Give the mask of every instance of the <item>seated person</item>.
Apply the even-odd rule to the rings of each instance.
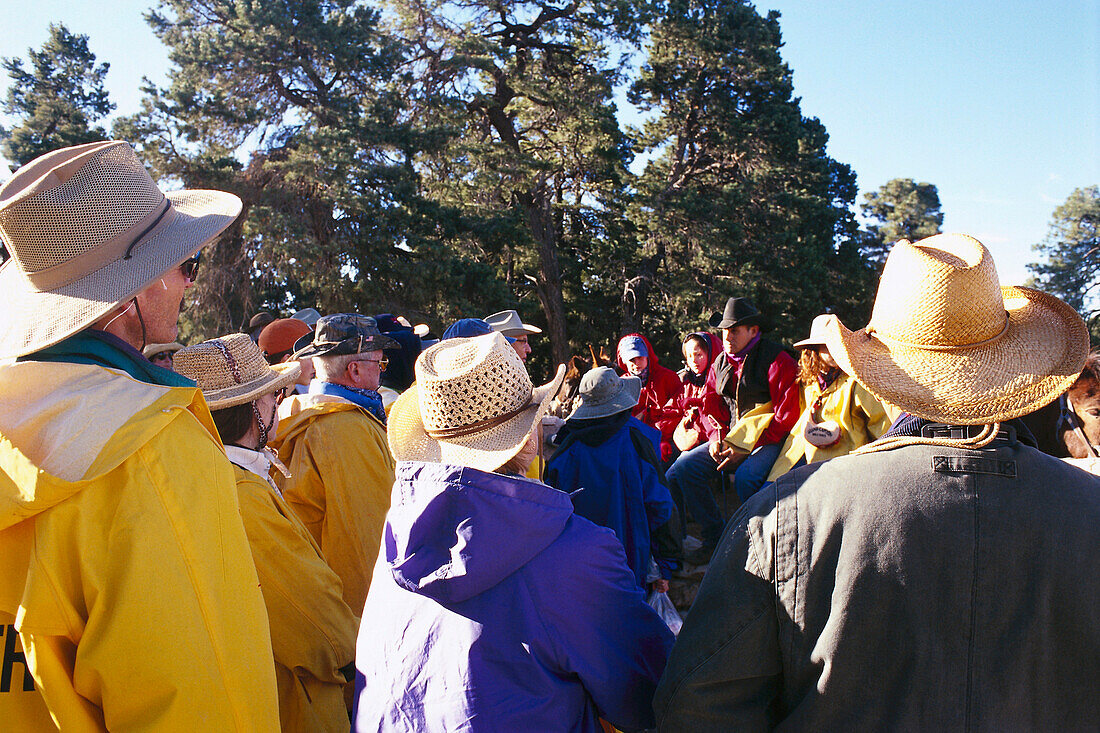
[[[786,440],[768,478],[769,483],[795,467],[844,455],[876,439],[888,430],[892,421],[891,412],[883,402],[850,376],[842,371],[833,358],[824,340],[825,331],[830,321],[836,320],[836,315],[826,314],[814,318],[809,337],[793,345],[800,350],[799,373],[801,415]]]
[[[180,374],[195,380],[206,399],[233,466],[241,515],[256,567],[270,625],[282,730],[346,731],[348,721],[343,689],[351,677],[357,619],[343,600],[340,580],[325,562],[316,543],[286,503],[270,478],[273,458],[264,448],[276,425],[276,394],[293,385],[300,369],[295,361],[274,370],[266,364],[261,350],[247,334],[239,333],[194,345],[177,352],[176,365]]]
[[[721,351],[721,343],[717,337],[707,332],[693,332],[684,339],[682,347],[686,367],[680,374],[683,386],[674,406],[681,417],[673,434],[673,442],[679,453],[668,469],[669,487],[680,515],[682,536],[686,535],[686,520],[683,496],[679,481],[672,483],[672,475],[682,478],[686,465],[694,460],[693,450],[702,455],[704,471],[695,471],[691,480],[716,484],[718,476],[709,457],[709,442],[720,440],[727,430],[730,419],[729,410],[707,379],[710,366]]]
[[[579,384],[580,403],[557,434],[558,448],[546,465],[546,483],[570,494],[576,514],[614,531],[622,543],[639,587],[646,589],[651,557],[656,562],[661,578],[654,583],[656,590],[667,592],[670,573],[677,568],[680,551],[679,535],[672,528],[678,524],[675,509],[658,460],[659,433],[630,415],[640,393],[640,380],[631,376],[619,377],[612,367],[599,367],[586,373]]]
[[[675,453],[672,441],[672,435],[680,417],[673,403],[680,393],[682,385],[675,372],[661,365],[648,340],[639,334],[627,334],[620,339],[616,348],[617,364],[622,372],[638,378],[642,385],[639,400],[631,414],[640,421],[657,429],[661,433],[660,456],[662,462],[669,462]]]

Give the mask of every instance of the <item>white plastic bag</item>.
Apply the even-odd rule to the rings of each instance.
[[[668,596],[666,592],[651,591],[647,599],[648,604],[656,611],[672,632],[674,636],[678,634],[682,626],[682,620],[678,612]]]

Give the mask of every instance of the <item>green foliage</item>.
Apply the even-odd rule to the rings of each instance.
[[[1076,189],[1053,213],[1048,233],[1044,241],[1034,245],[1033,249],[1045,257],[1045,261],[1027,265],[1035,277],[1029,284],[1059,297],[1080,313],[1089,322],[1095,338],[1100,336],[1100,325],[1097,318],[1100,310],[1097,300],[1097,290],[1100,285],[1100,187],[1093,185]]]
[[[850,321],[867,311],[866,269],[853,247],[844,245],[856,232],[850,208],[856,192],[854,172],[825,155],[827,135],[819,120],[803,117],[793,92],[791,73],[779,54],[782,40],[776,11],[763,18],[744,0],[673,0],[653,30],[647,60],[629,94],[632,102],[656,114],[638,134],[641,151],[654,156],[637,182],[638,194],[630,213],[642,237],[634,276],[626,281],[623,300],[625,328],[641,328],[672,347],[679,334],[696,329],[733,294],[752,297],[784,338],[800,337],[813,317],[829,308]]]
[[[48,39],[38,51],[28,49],[29,69],[24,68],[24,60],[17,58],[3,58],[1,63],[11,80],[3,111],[16,117],[19,123],[9,130],[0,129],[0,149],[6,158],[20,165],[54,149],[107,139],[105,129],[91,124],[111,113],[114,108],[103,85],[109,64],[95,64],[96,57],[89,49],[87,35],[74,35],[62,24],[50,24]]]
[[[782,57],[778,13],[761,17],[746,0],[576,0],[554,4],[513,0],[388,0],[379,7],[351,0],[165,0],[146,18],[169,49],[173,68],[163,89],[146,82],[142,110],[115,123],[114,136],[130,140],[166,186],[231,190],[243,199],[243,215],[209,251],[182,323],[185,338],[211,337],[239,328],[260,308],[284,314],[310,305],[321,311],[394,312],[441,330],[455,319],[514,307],[546,333],[532,342],[531,372],[547,376],[553,364],[590,344],[611,344],[626,330],[644,330],[663,354],[678,353],[680,333],[698,328],[732,294],[752,296],[786,340],[802,336],[813,316],[829,308],[851,323],[865,323],[874,275],[861,255],[854,217],[855,175],[825,153],[828,136],[819,120],[803,117]],[[642,130],[622,129],[613,94],[621,86],[650,115]],[[637,72],[629,65],[644,43],[648,57]],[[636,154],[648,162],[639,176],[628,169]]]
[[[861,245],[866,257],[880,267],[893,244],[902,239],[916,241],[940,233],[943,220],[937,186],[925,182],[917,183],[910,178],[900,179],[892,179],[875,192],[865,194],[861,210],[862,215],[870,221],[864,234]]]

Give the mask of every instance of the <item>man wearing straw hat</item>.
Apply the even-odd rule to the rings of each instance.
[[[241,209],[238,197],[218,191],[160,192],[128,144],[114,140],[52,151],[21,168],[0,189],[0,234],[11,258],[0,268],[0,360],[18,359],[0,370],[0,622],[5,644],[4,675],[0,682],[0,721],[13,730],[83,730],[147,728],[182,730],[272,730],[278,726],[276,690],[267,618],[235,496],[233,474],[203,397],[190,380],[150,363],[139,350],[148,344],[173,342],[181,300],[195,276],[198,252],[231,224]]]
[[[299,339],[293,359],[313,357],[317,376],[311,381],[308,395],[294,395],[281,404],[278,434],[271,444],[289,469],[290,477],[276,476],[289,504],[320,546],[327,561],[342,581],[345,602],[358,614],[362,611],[377,555],[394,476],[394,461],[387,446],[384,408],[378,388],[387,363],[382,350],[398,344],[380,332],[373,318],[356,314],[338,314],[321,317],[312,331]]]
[[[852,332],[835,319],[826,324],[825,342],[838,364],[876,396],[906,412],[883,437],[846,456],[791,471],[746,502],[727,527],[654,700],[663,730],[738,730],[777,727],[805,730],[1094,730],[1100,717],[1100,554],[1100,480],[1036,450],[1020,417],[1052,401],[1074,381],[1085,359],[1090,339],[1080,316],[1057,298],[1024,287],[1000,287],[991,254],[977,239],[951,234],[896,244],[885,263],[870,325]]]

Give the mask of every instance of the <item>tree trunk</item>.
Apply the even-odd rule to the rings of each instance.
[[[558,239],[554,223],[550,194],[545,185],[540,185],[534,191],[523,196],[522,200],[531,233],[536,242],[539,256],[539,269],[535,281],[535,288],[547,320],[548,334],[550,339],[552,359],[555,365],[567,362],[571,355],[561,283],[561,270],[558,258]]]

